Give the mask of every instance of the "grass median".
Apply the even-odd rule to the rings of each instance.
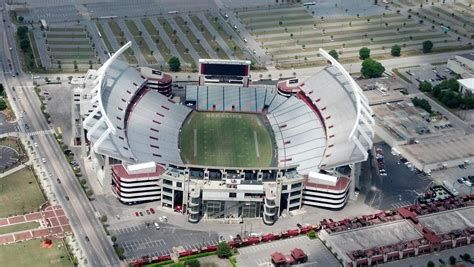
[[[141,52],[148,64],[156,64],[158,63],[151,51],[145,40],[142,36],[143,33],[139,30],[134,21],[130,20],[126,20],[125,23],[128,29],[133,36],[133,37]]]

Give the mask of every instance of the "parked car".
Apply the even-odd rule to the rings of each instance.
[[[463,184],[465,180],[465,178],[463,177],[461,177],[457,179],[458,183]]]
[[[154,224],[156,230],[159,230],[160,228],[159,224],[156,222]]]
[[[148,210],[146,210],[146,214],[149,215],[152,213]]]
[[[150,208],[150,212],[153,214],[155,214],[155,210],[152,208]]]
[[[139,217],[139,213],[137,212],[134,213],[136,217]]]
[[[140,216],[144,216],[143,212],[139,211],[141,212],[139,212]]]

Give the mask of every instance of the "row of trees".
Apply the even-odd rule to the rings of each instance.
[[[450,108],[474,109],[474,97],[471,92],[468,91],[463,94],[459,93],[459,85],[456,79],[450,79],[442,82],[437,85],[433,86],[430,82],[426,81],[420,83],[419,88],[421,91],[430,93],[443,104]]]

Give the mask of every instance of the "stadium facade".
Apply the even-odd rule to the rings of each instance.
[[[114,54],[99,70],[89,70],[84,79],[81,109],[83,124],[90,149],[87,154],[91,161],[103,190],[113,192],[120,202],[129,204],[151,201],[159,201],[161,206],[170,208],[186,214],[190,222],[197,222],[201,219],[224,218],[228,220],[240,220],[246,217],[261,217],[266,224],[273,224],[281,214],[300,209],[304,205],[336,209],[343,208],[356,183],[358,163],[367,159],[367,150],[372,147],[373,129],[372,112],[360,88],[339,63],[321,49],[320,54],[328,60],[328,66],[302,82],[292,79],[279,82],[277,86],[259,86],[248,84],[248,62],[229,63],[238,66],[239,77],[233,78],[231,74],[212,72],[212,77],[203,77],[198,85],[187,85],[183,97],[170,97],[171,76],[149,69],[135,69],[117,58],[132,44],[128,43]],[[274,138],[275,166],[265,167],[201,166],[188,164],[181,158],[179,138],[182,125],[191,113],[201,111],[263,114],[271,126]],[[228,68],[213,68],[212,63],[225,65],[226,61],[201,60],[208,71]]]

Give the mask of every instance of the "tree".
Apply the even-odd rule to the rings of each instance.
[[[169,67],[171,71],[176,72],[180,71],[181,69],[181,64],[179,58],[175,57],[171,57],[168,62]]]
[[[359,51],[359,56],[361,60],[364,60],[370,57],[370,49],[366,47],[362,47]]]
[[[432,108],[428,101],[425,99],[421,99],[416,97],[412,99],[412,102],[414,106],[419,107],[423,109],[429,113],[432,113]]]
[[[255,66],[256,62],[253,60],[251,60],[250,69],[251,70],[255,70]]]
[[[465,261],[469,261],[471,259],[471,255],[469,253],[465,253],[464,255],[463,253],[463,260]]]
[[[218,257],[221,258],[230,258],[228,257],[232,256],[232,252],[230,247],[226,242],[222,242],[218,244],[218,247],[216,252]]]
[[[427,81],[422,81],[424,82],[419,83],[419,89],[423,92],[431,92],[432,90],[432,85],[431,83]]]
[[[18,19],[18,20],[21,24],[22,22],[23,24],[24,18],[23,16],[19,16]]]
[[[429,261],[427,264],[427,267],[435,267],[435,263],[433,261]]]
[[[0,111],[2,111],[6,109],[7,108],[7,104],[5,100],[4,99],[0,99]]]
[[[187,266],[192,267],[199,267],[201,266],[199,260],[195,259],[189,259],[191,260],[187,260],[184,262],[184,266],[189,267]]]
[[[22,39],[20,42],[20,47],[23,52],[29,51],[28,50],[30,46],[30,43],[28,39]]]
[[[457,257],[451,256],[450,255],[449,260],[450,265],[453,265],[451,266],[455,265],[456,261],[457,261],[456,258]]]
[[[339,55],[338,56],[338,52],[337,51],[333,49],[334,50],[330,50],[329,53],[333,58],[337,60]]]
[[[401,47],[398,45],[393,45],[391,49],[391,54],[392,56],[396,56],[396,57],[400,56],[401,52]]]
[[[368,78],[374,78],[381,77],[381,76],[385,70],[381,63],[374,60],[370,58],[368,58],[363,61],[361,71],[363,77]]]
[[[423,53],[428,53],[432,51],[433,45],[432,41],[428,40],[427,40],[422,43]]]

